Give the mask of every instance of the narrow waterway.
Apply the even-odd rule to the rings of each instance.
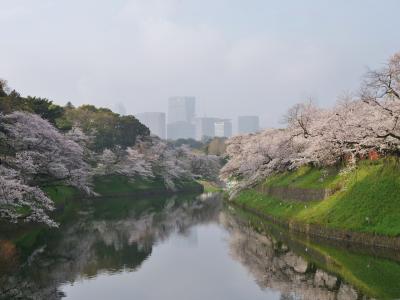
[[[396,253],[315,242],[304,237],[294,236],[253,216],[223,203],[218,194],[200,196],[158,197],[139,199],[104,199],[92,206],[88,206],[58,230],[37,229],[0,238],[0,298],[11,299],[198,299],[356,299],[383,298],[392,299],[400,297],[400,264]]]

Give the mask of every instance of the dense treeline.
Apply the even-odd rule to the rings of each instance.
[[[311,102],[300,103],[290,109],[285,117],[287,127],[279,129],[269,129],[257,134],[237,136],[227,141],[227,154],[230,159],[222,170],[222,178],[234,182],[233,195],[237,191],[253,185],[271,175],[276,173],[294,169],[307,164],[318,166],[328,166],[338,164],[345,161],[348,168],[354,167],[357,160],[370,156],[389,155],[399,156],[400,143],[400,52],[391,57],[382,69],[369,71],[366,75],[359,93],[342,97],[334,107],[329,109],[323,109],[316,106]]]
[[[174,146],[179,147],[184,145],[188,146],[193,149],[203,152],[206,154],[219,156],[224,158],[225,154],[226,146],[225,141],[228,139],[225,137],[206,137],[199,141],[195,140],[191,138],[182,138],[175,140],[169,140],[169,143]]]
[[[86,135],[93,137],[92,142],[89,146],[91,150],[98,151],[118,145],[125,147],[134,146],[137,136],[148,136],[150,133],[148,128],[142,124],[133,116],[121,116],[106,108],[97,108],[92,105],[83,105],[76,108],[70,103],[63,107],[55,104],[51,101],[47,99],[34,97],[22,97],[19,93],[14,90],[7,94],[8,87],[4,80],[0,82],[0,112],[8,114],[14,111],[23,111],[36,114],[47,120],[58,129],[64,132],[67,132],[75,127],[79,127]]]
[[[65,185],[74,187],[89,195],[97,195],[93,189],[93,180],[98,176],[116,175],[129,177],[132,181],[138,178],[162,182],[168,190],[176,190],[181,182],[191,181],[198,177],[215,180],[221,164],[217,157],[194,153],[186,146],[178,147],[149,135],[149,129],[132,116],[121,116],[108,109],[85,105],[76,108],[70,103],[63,107],[57,105],[46,99],[31,97],[22,97],[15,91],[9,91],[5,81],[0,81],[0,218],[16,222],[23,220],[41,222],[54,226],[58,225],[48,217],[48,211],[54,209],[54,203],[44,191],[46,186]]]

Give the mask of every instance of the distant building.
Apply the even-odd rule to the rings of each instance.
[[[147,126],[150,130],[151,134],[157,135],[158,136],[163,139],[167,138],[166,137],[166,117],[165,113],[159,112],[145,112],[143,113],[137,114],[136,116],[140,122]]]
[[[195,97],[171,97],[168,101],[168,118],[167,133],[168,139],[191,138],[195,139],[195,113],[196,101]]]
[[[123,116],[124,115],[126,115],[126,109],[123,103],[121,102],[117,102],[119,103],[115,104],[114,109],[115,112]]]
[[[259,131],[259,117],[257,116],[239,116],[238,119],[238,133],[241,134],[245,134],[257,132]]]
[[[214,123],[214,128],[216,138],[217,137],[231,137],[232,135],[232,124],[231,120],[226,119],[224,120],[220,120]]]
[[[170,97],[168,103],[168,124],[176,122],[186,122],[193,123],[194,121],[195,113],[196,101],[195,97]]]
[[[204,137],[208,137],[213,138],[215,135],[215,122],[217,122],[221,119],[215,118],[207,117],[204,117],[200,118],[196,118],[196,139],[201,141]]]
[[[195,137],[195,125],[191,123],[182,121],[178,122],[175,122],[167,125],[168,139],[172,140],[176,140],[181,138],[185,138],[186,139],[190,138],[194,139]]]

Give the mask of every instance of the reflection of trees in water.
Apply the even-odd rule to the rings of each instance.
[[[225,211],[220,213],[220,221],[230,232],[230,248],[232,257],[242,263],[252,275],[259,286],[263,289],[268,288],[282,292],[280,299],[342,299],[361,299],[361,295],[352,287],[344,283],[338,278],[320,269],[317,269],[314,264],[309,263],[303,258],[290,250],[285,244],[276,241],[273,237],[258,233],[247,224],[228,212]],[[364,297],[362,299],[368,299]]]
[[[112,246],[116,249],[121,248],[123,242],[127,242],[129,245],[136,244],[138,248],[145,250],[150,249],[155,242],[160,242],[169,237],[171,233],[176,232],[185,235],[190,227],[196,224],[208,222],[215,220],[219,212],[218,208],[222,203],[216,199],[217,196],[211,196],[207,198],[198,198],[193,201],[185,201],[183,202],[177,201],[177,197],[170,198],[165,204],[163,209],[159,212],[147,212],[138,217],[112,221],[95,221],[91,224],[99,234],[102,241],[105,245]]]
[[[285,244],[265,235],[256,233],[248,224],[244,224],[240,219],[226,211],[220,212],[221,202],[211,196],[188,201],[173,197],[153,204],[157,209],[146,208],[138,211],[134,206],[124,217],[110,220],[96,217],[91,213],[82,216],[72,224],[61,228],[54,237],[32,252],[29,258],[20,265],[18,270],[14,269],[15,265],[3,263],[0,266],[8,266],[0,271],[7,274],[0,277],[0,298],[23,299],[59,299],[63,296],[59,289],[60,285],[67,282],[74,282],[80,278],[94,277],[100,273],[111,273],[137,270],[151,254],[153,245],[168,238],[173,233],[189,235],[191,227],[197,224],[211,222],[219,218],[220,223],[230,232],[230,247],[232,257],[241,262],[249,271],[262,289],[270,288],[281,292],[281,299],[362,299],[353,288],[341,282],[338,278],[319,269],[289,249]],[[2,240],[0,248],[12,261],[15,255],[14,245]]]
[[[188,201],[180,201],[175,197],[168,199],[161,210],[144,212],[134,218],[135,213],[130,217],[114,220],[93,220],[90,214],[83,216],[71,225],[60,229],[56,237],[44,245],[32,252],[31,256],[15,270],[0,276],[0,298],[27,299],[60,299],[64,295],[58,289],[61,284],[68,282],[73,282],[81,277],[93,277],[102,272],[114,273],[124,270],[135,271],[146,259],[151,254],[153,243],[164,240],[174,232],[185,234],[192,225],[216,220],[221,203],[211,196]]]

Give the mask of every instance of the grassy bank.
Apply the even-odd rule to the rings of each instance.
[[[76,198],[80,196],[81,194],[76,188],[69,186],[59,185],[57,186],[49,186],[45,188],[43,188],[44,192],[53,200],[57,207],[58,206],[65,205],[71,200]]]
[[[335,169],[326,170],[307,167],[291,172],[287,172],[270,178],[262,184],[272,186],[318,189],[327,188],[336,192],[323,200],[304,203],[275,198],[254,190],[247,190],[240,193],[234,200],[235,202],[258,210],[264,213],[287,220],[291,220],[309,224],[317,224],[332,228],[394,236],[400,235],[400,169],[399,162],[393,158],[388,158],[377,161],[363,161],[353,170],[344,174]]]
[[[113,196],[128,195],[138,193],[142,193],[146,191],[159,192],[167,191],[163,181],[161,179],[157,178],[151,180],[147,180],[140,178],[136,178],[132,179],[124,176],[113,175],[111,176],[103,176],[94,178],[94,191],[102,196]],[[177,191],[197,191],[202,190],[202,186],[198,183],[193,180],[191,181],[184,181],[176,183],[176,187]]]
[[[62,185],[47,186],[42,188],[48,197],[54,201],[56,209],[50,213],[51,218],[62,226],[75,221],[79,212],[88,208],[95,209],[94,218],[105,219],[121,218],[128,215],[134,206],[136,212],[140,212],[150,208],[154,208],[155,204],[159,204],[161,209],[167,200],[165,196],[167,190],[161,180],[148,181],[139,178],[134,180],[122,176],[95,177],[93,190],[103,197],[89,201],[82,200],[87,196],[73,187]],[[49,228],[42,224],[30,224],[28,227],[21,223],[13,241],[18,247],[24,255],[28,255],[33,247],[42,244],[46,240],[57,234],[58,229]],[[177,185],[178,191],[190,191],[194,192],[201,191],[203,188],[200,184],[194,181],[181,182]],[[146,196],[146,192],[152,192],[152,198]],[[14,226],[9,230],[17,230]],[[137,195],[137,197],[131,197],[128,195]]]
[[[95,177],[93,191],[103,197],[110,197],[127,196],[137,194],[141,194],[144,192],[154,192],[154,194],[162,194],[167,191],[162,181],[160,180],[144,180],[140,178],[133,180],[127,177],[121,176],[105,176],[101,177]],[[87,196],[72,186],[58,185],[56,186],[48,186],[43,189],[46,194],[54,201],[56,208],[53,216],[57,222],[62,222],[73,212],[78,210],[82,205],[82,199]],[[185,181],[177,184],[178,191],[184,190],[189,191],[198,191],[203,189],[201,185],[194,181]]]
[[[139,178],[133,180],[127,177],[123,176],[111,175],[113,176],[103,176],[94,178],[94,191],[102,196],[114,196],[120,194],[126,194],[131,193],[134,191],[142,191],[150,189],[164,189],[164,186],[162,182],[158,180],[146,180]]]
[[[103,197],[111,198],[114,197],[136,195],[143,195],[147,192],[152,192],[152,194],[158,194],[163,195],[167,190],[161,180],[146,180],[139,178],[133,180],[127,177],[121,176],[106,176],[102,177],[95,177],[93,191]],[[48,186],[43,189],[48,196],[54,201],[56,209],[52,216],[57,222],[62,223],[68,220],[71,216],[82,208],[83,203],[82,198],[88,197],[74,187],[60,185],[55,186]],[[177,185],[178,191],[182,190],[189,191],[198,191],[202,190],[202,186],[198,183],[194,181],[181,182]],[[121,205],[121,210],[123,210],[125,206],[120,203],[111,203],[107,204],[116,206]],[[131,197],[129,201],[132,201]]]
[[[204,190],[204,192],[208,193],[212,193],[221,192],[222,190],[222,188],[220,187],[215,183],[209,181],[203,180],[197,180],[197,182],[203,186]]]

